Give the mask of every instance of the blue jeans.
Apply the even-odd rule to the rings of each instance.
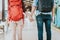
[[[52,20],[51,15],[47,15],[41,14],[37,16],[36,17],[37,24],[38,32],[38,40],[43,40],[43,23],[45,23],[45,27],[47,36],[47,40],[51,40],[51,18]]]

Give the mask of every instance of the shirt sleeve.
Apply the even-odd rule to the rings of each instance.
[[[32,6],[37,6],[37,4],[38,0],[33,0]]]

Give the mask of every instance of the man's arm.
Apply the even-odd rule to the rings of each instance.
[[[34,21],[33,16],[34,13],[36,9],[38,0],[33,0],[33,2],[31,12],[30,17],[30,21]]]
[[[38,0],[33,0],[33,1],[31,12],[32,16],[33,15],[37,7],[37,4]]]
[[[52,21],[54,21],[55,11],[56,6],[54,6],[52,10]]]
[[[32,6],[31,15],[31,17],[34,13],[36,9],[36,6]]]
[[[58,0],[54,1],[53,0],[54,4],[52,11],[52,16],[55,16],[55,13],[56,9],[55,11],[56,7],[56,1]]]
[[[54,6],[52,10],[52,16],[56,15],[55,14],[55,10],[56,6]]]
[[[33,20],[34,22],[33,15],[36,9],[36,6],[32,6],[32,8],[30,16],[30,21],[32,22]]]

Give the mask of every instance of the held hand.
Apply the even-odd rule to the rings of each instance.
[[[33,16],[31,14],[29,18],[31,22],[34,21]]]

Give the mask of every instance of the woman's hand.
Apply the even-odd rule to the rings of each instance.
[[[30,14],[29,18],[31,22],[34,21],[32,14]]]

